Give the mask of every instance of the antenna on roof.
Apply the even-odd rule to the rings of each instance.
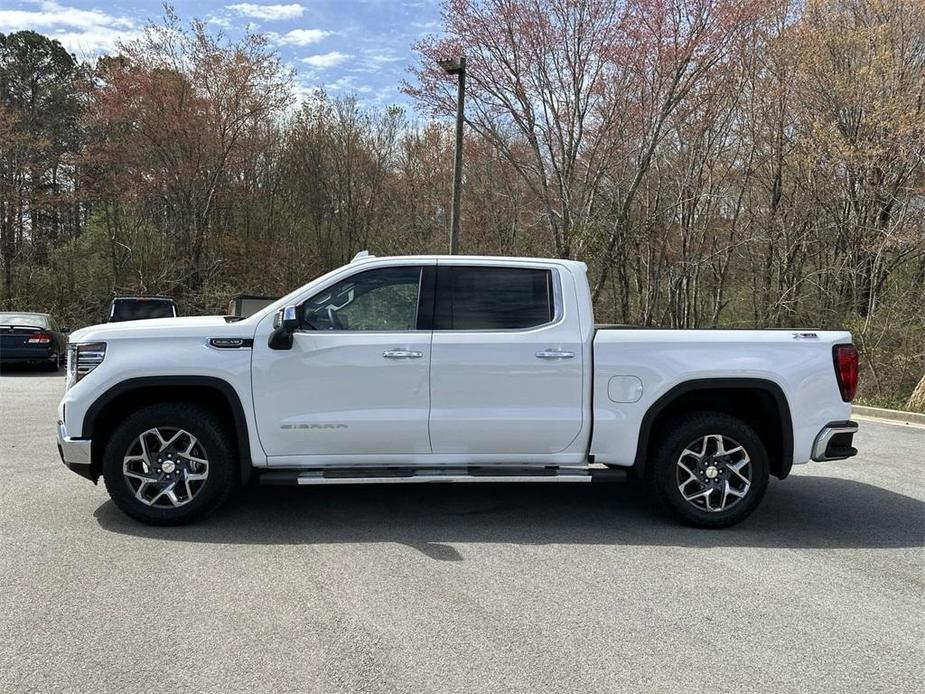
[[[368,250],[362,250],[355,255],[351,261],[351,263],[367,258],[371,258],[376,256],[369,253]]]

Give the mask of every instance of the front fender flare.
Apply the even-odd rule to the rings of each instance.
[[[230,383],[220,378],[208,376],[151,376],[127,379],[112,386],[96,399],[86,411],[81,426],[82,437],[91,437],[99,417],[106,407],[116,399],[130,392],[162,387],[191,387],[211,389],[219,392],[225,400],[231,413],[239,456],[240,476],[242,485],[247,484],[250,479],[253,468],[246,415],[237,392]]]

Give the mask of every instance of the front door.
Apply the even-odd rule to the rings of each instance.
[[[306,464],[305,456],[345,456],[369,454],[427,454],[431,452],[428,433],[429,375],[432,305],[423,306],[432,301],[433,265],[417,263],[362,270],[317,292],[298,308],[302,326],[294,335],[292,350],[271,350],[264,339],[255,341],[253,356],[253,391],[257,425],[261,442],[274,465]]]

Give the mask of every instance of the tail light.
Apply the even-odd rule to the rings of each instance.
[[[27,343],[30,344],[48,344],[52,341],[52,337],[48,333],[42,332],[35,332],[28,338]]]
[[[859,358],[858,351],[853,344],[841,344],[833,346],[833,361],[839,387],[843,401],[850,402],[854,399],[857,390],[859,375]]]

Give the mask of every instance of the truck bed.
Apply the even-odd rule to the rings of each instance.
[[[850,405],[841,400],[833,364],[833,345],[852,341],[850,333],[842,331],[723,329],[695,329],[681,330],[598,325],[593,340],[593,383],[592,406],[594,426],[590,450],[596,461],[610,464],[633,465],[636,455],[636,440],[646,414],[658,400],[679,386],[721,385],[733,376],[741,382],[763,384],[788,396],[794,433],[793,462],[800,463],[810,460],[812,440],[825,423],[850,418]]]

